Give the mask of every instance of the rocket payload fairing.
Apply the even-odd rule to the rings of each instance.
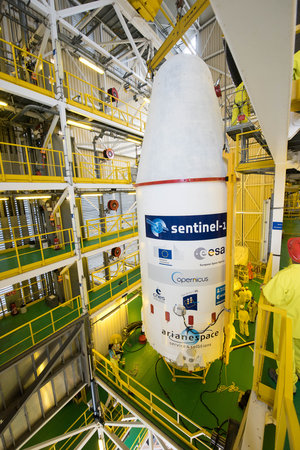
[[[173,57],[162,66],[155,78],[136,185],[143,298],[142,312],[145,332],[150,345],[169,362],[191,371],[200,369],[221,356],[223,344],[225,285],[226,203],[226,166],[222,158],[223,138],[222,120],[209,69],[201,59],[195,56],[181,54]]]

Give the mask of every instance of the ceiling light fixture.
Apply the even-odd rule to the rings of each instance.
[[[20,196],[14,197],[18,200],[25,200],[29,199],[27,200],[38,199],[49,199],[53,196],[49,195],[31,195],[33,196],[27,195],[29,196]]]
[[[144,102],[148,104],[150,103],[150,98],[146,97],[144,97]]]
[[[67,122],[67,124],[73,126],[89,130],[92,130],[92,127],[90,125],[83,123],[75,121],[68,119]]]
[[[134,192],[127,192],[129,196],[130,195],[136,195],[136,194],[135,190]]]
[[[0,101],[0,106],[7,107],[8,105],[6,102],[2,101]]]
[[[103,196],[103,194],[101,193],[85,193],[80,195],[83,197],[91,197],[96,196],[94,197]]]
[[[136,138],[132,137],[127,137],[126,140],[127,141],[140,145],[142,144],[142,141]]]
[[[9,199],[8,197],[0,197],[0,201],[10,200]]]
[[[82,63],[94,70],[103,75],[104,74],[104,70],[83,57],[80,57],[79,60]]]

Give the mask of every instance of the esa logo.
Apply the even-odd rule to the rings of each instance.
[[[202,247],[198,248],[194,251],[194,257],[199,260],[203,260],[204,259],[208,256],[210,257],[225,254],[225,248],[224,246],[222,247],[212,248],[208,250]]]

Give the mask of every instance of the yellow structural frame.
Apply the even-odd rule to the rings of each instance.
[[[181,440],[192,449],[196,450],[199,448],[192,444],[194,438],[198,442],[203,442],[197,438],[201,435],[211,437],[210,433],[170,405],[120,368],[118,368],[118,372],[114,371],[111,362],[97,351],[93,349],[93,353],[95,369],[99,371],[110,382],[125,394],[128,395],[128,391],[133,393],[131,400],[150,415],[154,420],[164,426],[174,435]],[[191,433],[181,424],[181,420],[196,428],[197,432]],[[160,403],[165,409],[158,406]]]
[[[267,302],[263,294],[261,292],[258,308],[258,314],[256,324],[256,332],[254,358],[254,367],[253,384],[252,388],[259,399],[273,409],[273,419],[276,424],[275,445],[275,450],[283,450],[287,431],[291,450],[296,450],[299,448],[300,436],[300,429],[296,411],[293,401],[293,378],[292,380],[293,366],[292,321],[287,316],[286,311],[271,305]],[[281,324],[278,355],[266,349],[267,339],[269,331],[271,314],[278,314],[281,318]],[[275,360],[278,364],[278,376],[276,390],[262,383],[262,373],[266,357]],[[247,417],[247,412],[245,412],[235,444],[234,448],[238,448],[245,428]],[[272,255],[270,255],[264,279],[264,285],[271,279],[272,271]]]
[[[68,321],[68,325],[80,317],[81,311],[81,304],[80,295],[70,300],[29,321],[18,327],[1,336],[0,337],[0,344],[6,338],[23,329],[29,328],[31,341],[32,342],[30,347],[43,340],[36,340],[34,336],[50,326],[52,326],[52,331],[45,338],[52,335],[61,329],[65,326],[65,324],[58,328],[54,327],[57,323],[69,315],[74,313],[76,310],[79,316],[69,322]],[[34,324],[39,320],[46,317],[50,319],[50,324],[47,324],[46,327],[34,331]],[[70,308],[70,312],[59,318],[55,320],[52,314],[60,309],[66,307],[66,306]],[[23,340],[19,341],[3,351],[3,350],[0,351],[0,355],[2,355],[28,339],[28,335]],[[21,354],[25,350],[21,350],[17,355],[13,355],[11,359]],[[74,309],[74,304],[76,301],[76,306]],[[0,348],[2,348],[1,344]]]
[[[90,83],[74,75],[69,72],[65,72],[64,87],[67,93],[66,100],[68,104],[97,115],[108,119],[114,122],[128,127],[136,131],[143,132],[146,124],[147,114],[125,102],[116,98]],[[48,97],[55,98],[54,86],[55,84],[55,72],[53,64],[15,45],[11,42],[0,39],[0,43],[4,44],[3,47],[4,52],[9,53],[5,48],[9,48],[13,58],[12,62],[8,57],[0,56],[0,70],[4,65],[13,67],[12,74],[0,71],[0,78],[23,87],[37,92]],[[25,58],[29,58],[39,64],[36,72],[27,68],[26,69]],[[81,89],[73,88],[70,84],[70,79],[75,79],[77,84],[81,84]],[[97,108],[97,104],[102,104],[103,110],[109,107],[110,113],[101,111]],[[24,61],[24,65],[20,65],[17,55],[21,55]],[[48,67],[49,74],[45,75],[44,64]],[[19,72],[23,72],[24,77],[28,80],[20,79]],[[116,100],[124,109],[115,106]],[[82,102],[73,100],[78,95]],[[34,82],[27,81],[33,78],[33,74],[35,77]],[[76,91],[76,95],[72,95],[72,90]],[[42,83],[43,87],[39,87],[38,83]],[[50,88],[46,89],[46,82]],[[94,96],[96,91],[99,97]],[[104,100],[106,98],[110,99],[108,101]]]

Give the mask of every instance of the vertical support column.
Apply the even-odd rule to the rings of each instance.
[[[50,0],[50,12],[49,17],[55,70],[56,84],[56,99],[59,101],[58,106],[61,130],[63,135],[63,147],[66,171],[66,180],[68,184],[67,188],[70,205],[71,218],[74,237],[75,253],[77,257],[77,265],[79,284],[83,313],[87,312],[88,306],[88,298],[86,282],[84,275],[80,244],[80,227],[78,211],[75,201],[75,195],[73,183],[72,164],[72,149],[69,129],[66,122],[66,111],[63,87],[63,64],[57,32],[56,13],[54,0]]]
[[[282,230],[284,207],[285,184],[286,178],[286,162],[275,163],[274,197],[273,218],[271,237],[271,252],[273,256],[272,277],[279,271],[280,263],[281,242],[282,238]]]

